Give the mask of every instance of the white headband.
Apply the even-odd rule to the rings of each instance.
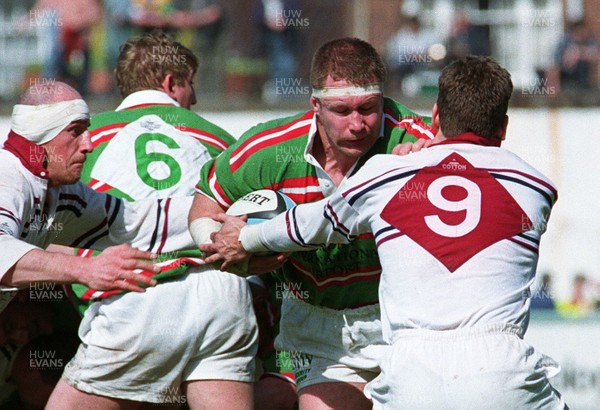
[[[14,107],[11,119],[11,130],[27,139],[39,145],[50,141],[54,138],[73,121],[90,119],[89,108],[83,99],[76,99],[51,104],[29,105],[17,104]]]
[[[319,98],[329,97],[352,96],[359,96],[371,94],[382,94],[382,87],[380,83],[372,83],[374,84],[359,85],[355,85],[339,87],[326,87],[317,89],[313,88],[312,96]]]

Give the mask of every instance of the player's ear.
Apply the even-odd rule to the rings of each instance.
[[[310,99],[310,103],[311,107],[314,112],[318,112],[319,111],[321,106],[320,102],[317,97],[311,96]]]
[[[504,141],[506,137],[508,122],[509,122],[509,118],[508,115],[505,115],[500,128],[499,132],[499,136],[500,140]]]
[[[161,89],[171,97],[174,90],[174,88],[175,82],[172,74],[169,73],[165,75],[161,84]]]
[[[440,129],[439,118],[439,110],[436,102],[433,107],[432,110],[432,124],[431,124],[434,129],[438,130]]]

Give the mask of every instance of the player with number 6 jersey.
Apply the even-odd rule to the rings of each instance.
[[[252,400],[252,385],[258,334],[249,286],[246,280],[226,272],[220,272],[205,264],[198,248],[188,243],[189,247],[176,249],[159,256],[160,273],[155,277],[159,285],[142,293],[99,292],[80,286],[73,286],[73,293],[87,303],[79,334],[82,342],[76,355],[69,363],[53,395],[56,408],[114,408],[131,407],[131,402],[174,403],[186,402],[190,408],[212,408],[219,406],[231,409],[248,409]],[[234,140],[228,133],[188,110],[195,101],[192,79],[198,63],[192,52],[163,33],[154,32],[129,39],[121,48],[116,71],[117,81],[124,99],[116,111],[97,115],[91,121],[91,137],[94,150],[86,162],[82,178],[93,189],[133,201],[145,198],[188,197],[192,195],[202,165],[225,149]],[[79,251],[80,256],[92,256],[86,251]]]
[[[224,130],[189,110],[184,108],[162,91],[152,90],[143,90],[134,93],[125,98],[115,111],[98,114],[91,119],[90,132],[94,149],[86,161],[82,175],[82,181],[95,190],[131,200],[139,199],[150,196],[157,197],[189,196],[193,194],[198,175],[200,165],[215,157],[236,140]]]
[[[236,140],[231,135],[221,128],[189,110],[189,104],[195,101],[191,82],[196,60],[188,49],[175,43],[164,35],[154,33],[129,42],[129,46],[120,56],[117,76],[120,80],[119,86],[125,97],[115,111],[100,113],[91,118],[89,130],[94,150],[87,156],[80,180],[95,190],[131,201],[147,198],[164,198],[193,195],[199,172],[202,165],[215,157]],[[142,62],[135,58],[143,47],[151,51],[180,53],[178,57],[168,61],[184,61],[187,71],[181,73],[182,84],[173,74],[166,74],[164,78],[154,69],[155,77],[146,77],[147,85],[139,84],[144,89],[135,89],[132,84],[140,81]],[[162,280],[184,275],[191,265],[198,265],[201,253],[196,249],[158,256],[163,268],[155,278]],[[93,301],[109,297],[119,292],[99,292],[76,283],[72,287],[75,305],[82,314]],[[97,253],[84,249],[77,249],[77,256],[90,257]],[[191,93],[192,97],[182,98],[185,93]],[[146,60],[152,59],[152,53],[148,53]],[[163,67],[164,71],[170,68],[174,72],[174,67]]]

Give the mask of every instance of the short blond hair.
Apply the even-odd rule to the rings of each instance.
[[[151,89],[160,89],[166,74],[172,74],[176,85],[184,85],[190,74],[194,74],[198,67],[198,59],[190,50],[161,31],[154,31],[150,33],[128,39],[121,47],[115,70],[117,85],[123,98],[134,92]]]
[[[313,88],[322,88],[328,76],[330,76],[335,80],[345,80],[352,84],[361,85],[373,82],[378,83],[384,83],[386,76],[386,71],[385,66],[381,57],[372,45],[362,39],[346,37],[330,41],[322,45],[316,52],[312,60],[310,76],[310,83]]]

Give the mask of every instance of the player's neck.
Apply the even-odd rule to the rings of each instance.
[[[312,151],[312,154],[324,170],[334,182],[336,186],[339,186],[352,167],[353,167],[357,160],[356,158],[349,157],[330,146],[325,139],[325,141],[319,137],[315,139]]]

